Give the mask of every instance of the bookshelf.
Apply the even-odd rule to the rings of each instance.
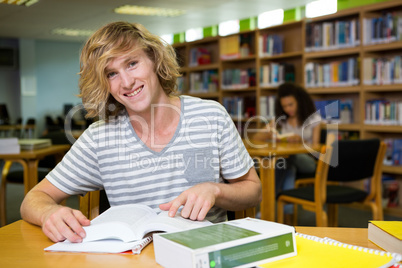
[[[392,81],[384,76],[367,83],[368,74],[373,66],[368,62],[380,62],[380,68],[395,70],[395,64],[402,56],[402,29],[386,29],[386,22],[377,27],[376,33],[370,31],[369,24],[374,27],[376,22],[388,19],[394,25],[402,25],[402,2],[398,0],[388,1],[340,11],[334,14],[311,19],[304,19],[266,28],[242,32],[223,37],[211,37],[192,42],[173,45],[177,52],[182,74],[183,93],[203,98],[214,99],[222,103],[238,98],[242,99],[243,111],[249,110],[249,114],[267,115],[265,100],[275,95],[277,86],[284,78],[303,85],[316,101],[339,99],[347,99],[353,102],[352,122],[337,125],[340,131],[357,133],[360,138],[402,139],[402,123],[393,125],[379,124],[366,124],[366,105],[368,101],[378,99],[402,101],[402,70],[399,77],[395,74],[389,76]],[[215,91],[191,93],[190,77],[192,73],[215,70],[218,76],[218,85]],[[402,217],[402,166],[384,166],[383,171],[396,177],[399,184],[399,207],[385,209],[385,213]],[[193,48],[206,49],[210,51],[211,63],[191,67],[189,59]],[[232,85],[226,86],[223,81],[232,79],[234,74],[246,77],[241,86]],[[233,116],[241,135],[247,117],[247,113],[240,118]],[[333,73],[324,75],[325,71],[337,69],[339,73],[342,66],[349,69],[341,76],[335,77]],[[314,72],[314,78],[321,77],[315,84],[308,83],[308,71]],[[253,124],[261,126],[261,120],[254,120]],[[389,34],[380,34],[381,29]],[[254,106],[254,111],[250,111],[249,106]],[[266,73],[270,74],[268,79]]]

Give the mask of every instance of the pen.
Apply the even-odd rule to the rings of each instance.
[[[140,254],[143,248],[144,249],[153,239],[153,237],[152,236],[148,236],[143,239],[137,242],[139,243],[134,247],[133,248],[132,250],[133,254]]]

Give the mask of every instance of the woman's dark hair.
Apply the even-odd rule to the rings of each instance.
[[[296,112],[298,120],[298,125],[300,125],[312,114],[317,111],[316,110],[314,103],[311,97],[304,88],[296,84],[289,82],[285,82],[278,87],[277,96],[275,103],[275,113],[277,118],[284,115],[287,119],[288,115],[284,111],[280,102],[281,98],[292,96],[296,99],[297,103],[297,110]]]

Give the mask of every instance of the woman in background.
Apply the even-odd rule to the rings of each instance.
[[[302,87],[290,82],[282,83],[278,88],[275,106],[275,110],[276,120],[270,124],[267,124],[263,130],[256,133],[254,139],[266,141],[272,140],[278,132],[285,137],[281,139],[275,138],[279,141],[286,141],[290,143],[301,143],[309,145],[319,143],[320,137],[320,123],[321,119],[319,111],[317,112],[313,101],[310,95]],[[276,184],[276,192],[294,188],[296,173],[302,173],[307,174],[314,173],[316,168],[316,160],[309,154],[297,154],[291,156],[286,159],[285,163],[277,163],[275,172]],[[290,213],[290,207],[285,209],[285,214]]]

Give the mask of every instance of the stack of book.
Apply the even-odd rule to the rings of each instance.
[[[52,145],[52,143],[51,139],[19,139],[18,142],[21,148],[21,150],[33,150],[40,149],[48,147]]]
[[[0,154],[16,154],[20,153],[21,148],[18,142],[18,138],[0,138]]]

